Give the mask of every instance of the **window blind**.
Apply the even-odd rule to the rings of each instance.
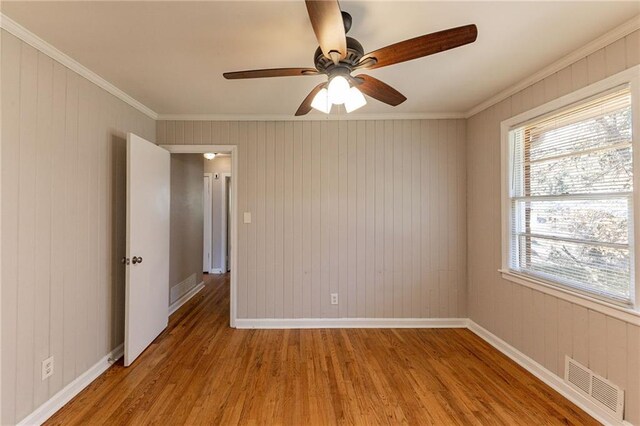
[[[632,197],[633,185],[631,92],[629,86],[623,86],[513,128],[509,131],[510,153],[510,244],[509,269],[621,304],[630,305],[633,299],[632,269]]]

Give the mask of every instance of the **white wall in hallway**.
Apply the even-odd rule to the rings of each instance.
[[[170,295],[169,304],[173,303],[197,285],[202,282],[203,276],[202,272],[204,212],[203,205],[203,175],[204,171],[203,158],[200,154],[171,154],[171,188],[170,219],[170,260],[169,277]]]

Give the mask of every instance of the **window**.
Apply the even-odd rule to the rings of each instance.
[[[621,305],[633,305],[635,298],[634,290],[633,201],[632,100],[630,84],[625,84],[517,125],[508,128],[508,228],[508,250],[506,262],[508,270]]]

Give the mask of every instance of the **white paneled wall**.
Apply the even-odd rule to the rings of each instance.
[[[158,144],[238,144],[239,162],[238,199],[238,318],[305,318],[368,317],[399,318],[466,317],[466,195],[465,120],[402,120],[398,121],[292,121],[274,122],[158,121],[157,126]],[[252,224],[242,224],[242,212],[252,212]],[[339,305],[330,305],[330,293],[339,293]]]
[[[123,310],[124,268],[118,261],[124,251],[125,131],[131,131],[151,140],[155,139],[155,122],[10,34],[2,30],[1,62],[2,86],[2,272],[2,424],[12,424],[20,420],[89,368],[123,341]],[[55,374],[45,382],[40,378],[41,361],[51,355],[55,357]]]
[[[501,267],[500,178],[500,122],[511,117],[640,63],[640,32],[637,31],[515,94],[509,98],[468,119],[468,171],[469,317],[561,377],[564,373],[564,355],[569,355],[624,388],[626,392],[626,420],[634,424],[640,424],[640,327],[619,320],[502,279],[497,271]]]

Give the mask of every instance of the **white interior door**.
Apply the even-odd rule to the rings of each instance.
[[[211,176],[212,175],[208,173],[204,175],[203,188],[203,204],[204,210],[203,215],[204,219],[203,234],[203,272],[208,273],[211,271],[212,232],[211,228],[212,222]]]
[[[169,285],[169,242],[170,210],[170,152],[133,134],[129,133],[127,137],[127,204],[126,275],[125,326],[124,359],[125,366],[129,366],[166,327],[168,323]]]

